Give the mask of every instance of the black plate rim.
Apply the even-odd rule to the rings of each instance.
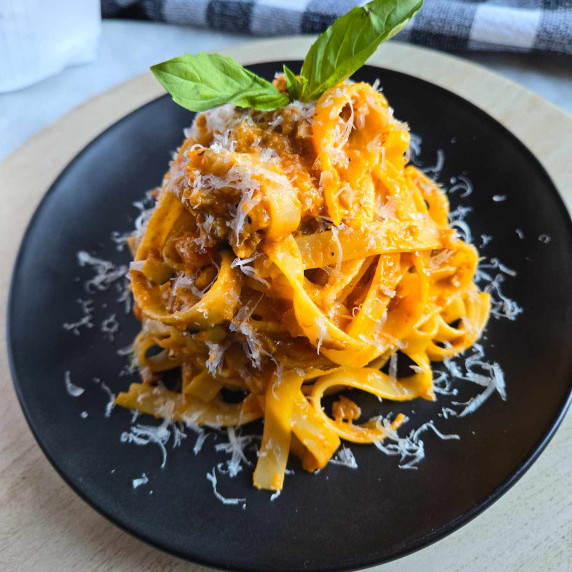
[[[14,362],[11,322],[15,321],[13,300],[17,278],[30,233],[41,210],[60,182],[94,143],[135,113],[151,105],[159,99],[169,95],[162,95],[138,107],[109,126],[86,144],[71,160],[54,180],[37,205],[22,237],[11,275],[7,305],[6,334],[8,361],[14,388],[26,421],[35,439],[44,455],[61,478],[83,501],[113,524],[148,545],[187,561],[219,569],[236,570],[240,572],[267,572],[267,568],[262,568],[254,563],[248,566],[238,565],[229,561],[222,563],[214,558],[205,558],[189,551],[185,553],[165,543],[159,542],[144,532],[137,531],[124,524],[109,511],[93,502],[57,464],[42,441],[41,434],[35,426],[22,393]],[[312,568],[313,572],[343,572],[349,570],[358,570],[396,560],[432,544],[464,526],[492,505],[512,487],[527,471],[546,448],[561,424],[572,402],[572,381],[567,396],[557,410],[553,419],[528,454],[509,476],[486,497],[477,502],[472,508],[444,525],[412,541],[405,541],[395,547],[389,556],[381,556],[374,553],[355,562],[336,563]],[[556,185],[539,159],[516,135],[485,110],[453,92],[436,84],[409,74],[374,65],[368,65],[382,72],[386,71],[430,85],[444,91],[449,95],[485,115],[514,140],[535,163],[537,168],[551,184],[553,196],[560,208],[568,215],[567,220],[568,235],[572,237],[572,217]],[[298,569],[282,568],[278,565],[271,569],[275,572],[297,572]],[[278,62],[265,62],[261,63],[282,65]]]

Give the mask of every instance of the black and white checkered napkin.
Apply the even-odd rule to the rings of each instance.
[[[400,40],[447,50],[488,50],[572,54],[572,0],[426,0],[423,8],[399,36]],[[103,17],[141,17],[176,24],[185,24],[232,32],[266,36],[321,32],[337,18],[357,4],[366,3],[356,0],[102,0]]]

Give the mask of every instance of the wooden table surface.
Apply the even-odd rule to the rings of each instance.
[[[0,164],[0,257],[6,269],[0,276],[0,455],[0,571],[41,570],[154,570],[183,570],[197,572],[204,568],[174,558],[146,545],[112,525],[72,492],[44,457],[27,426],[13,390],[6,353],[5,333],[6,305],[12,267],[23,232],[40,199],[63,167],[96,135],[130,111],[162,94],[162,89],[148,73],[100,95],[45,129]],[[433,545],[397,561],[373,569],[385,572],[422,570],[457,571],[563,571],[572,570],[572,420],[569,414],[545,451],[523,478],[489,509],[461,529]],[[572,118],[527,90],[480,67],[457,58],[413,46],[389,43],[371,58],[370,63],[409,73],[447,88],[479,106],[507,127],[534,152],[554,180],[570,209],[572,205]],[[234,48],[228,53],[242,63],[303,58],[312,39],[306,37],[254,42]]]

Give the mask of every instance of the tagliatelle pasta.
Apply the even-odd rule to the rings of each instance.
[[[419,398],[434,400],[431,363],[460,354],[478,339],[489,317],[489,295],[478,290],[473,281],[478,259],[477,249],[459,239],[448,225],[448,198],[436,183],[406,161],[409,142],[408,126],[394,119],[385,97],[366,83],[344,83],[326,91],[315,104],[295,102],[274,111],[260,112],[225,106],[198,114],[158,193],[157,204],[144,231],[130,240],[134,256],[130,272],[136,314],[143,324],[133,349],[143,379],[118,396],[116,404],[158,417],[213,427],[241,426],[262,417],[265,427],[254,474],[255,487],[281,491],[289,453],[297,455],[308,472],[324,468],[343,440],[364,444],[384,440],[386,428],[377,417],[360,423],[361,409],[346,396],[338,396],[326,412],[323,398],[349,388],[397,402]],[[180,372],[180,380],[171,387],[166,377],[171,369]],[[393,430],[403,422],[403,415],[394,416]],[[284,91],[283,77],[274,81]],[[407,375],[401,364],[410,363]]]

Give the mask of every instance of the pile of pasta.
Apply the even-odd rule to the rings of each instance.
[[[117,404],[162,418],[209,427],[236,427],[263,418],[264,428],[253,481],[257,488],[280,491],[290,452],[299,457],[305,469],[312,472],[325,466],[344,440],[362,444],[383,441],[388,427],[378,418],[362,421],[360,407],[346,396],[336,396],[326,409],[322,398],[351,388],[389,400],[434,399],[431,363],[460,354],[477,340],[488,319],[490,300],[473,282],[479,254],[448,226],[448,200],[442,189],[407,160],[410,137],[407,125],[396,120],[384,96],[367,83],[347,83],[328,89],[315,104],[295,102],[270,113],[224,106],[197,115],[157,194],[157,202],[145,228],[130,240],[134,258],[130,271],[136,314],[143,326],[133,345],[142,380],[117,397]],[[409,362],[408,374],[398,376],[397,355]],[[178,386],[164,382],[169,369],[180,372]],[[395,430],[405,418],[397,414],[390,426]],[[283,77],[274,81],[280,89],[285,89]]]

